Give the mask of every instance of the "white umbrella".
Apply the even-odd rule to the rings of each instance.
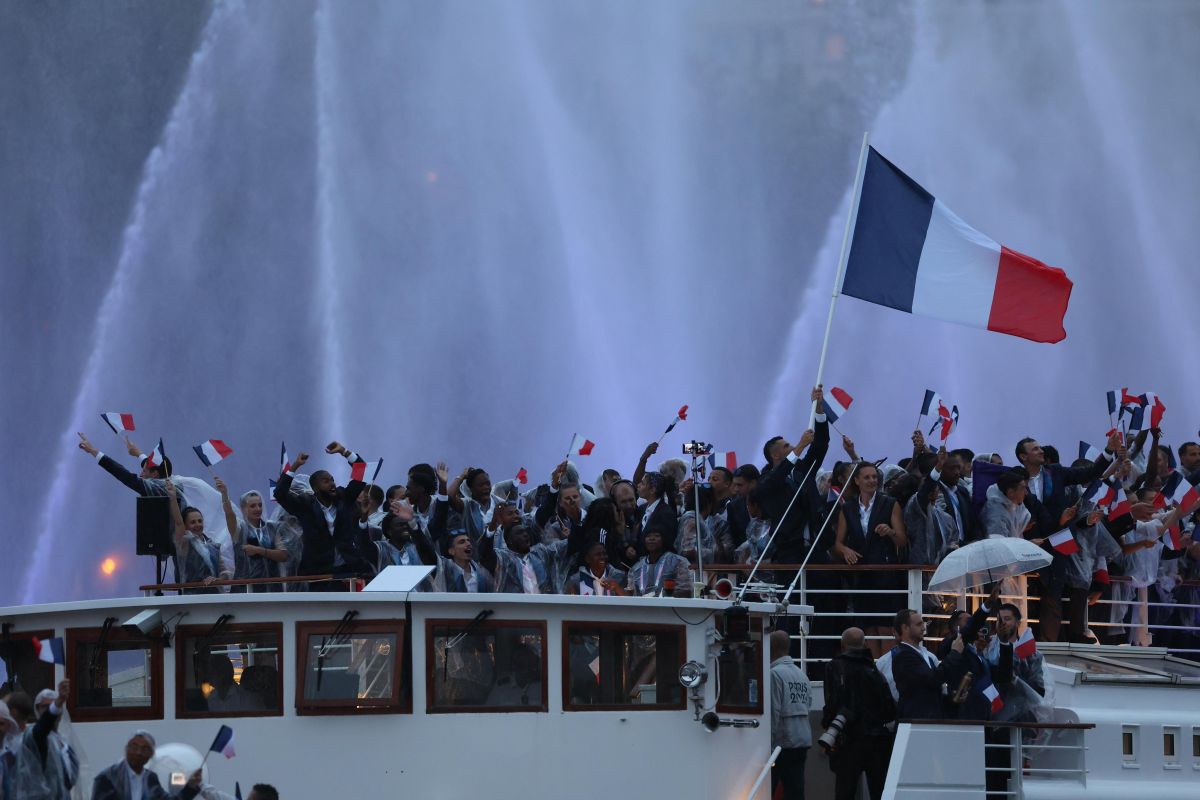
[[[1034,571],[1049,565],[1052,561],[1052,556],[1040,547],[1025,539],[1009,537],[995,537],[981,540],[962,547],[946,556],[935,572],[928,587],[933,591],[957,591],[967,588],[986,584]]]

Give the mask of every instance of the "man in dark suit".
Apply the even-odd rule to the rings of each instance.
[[[762,512],[776,530],[773,553],[768,554],[775,563],[800,563],[806,555],[812,537],[817,535],[823,519],[824,502],[816,488],[816,472],[828,452],[829,440],[829,427],[823,413],[817,413],[814,428],[806,431],[794,447],[779,435],[767,441],[762,450],[769,463],[757,483]],[[810,395],[819,410],[823,399],[822,386],[815,386]],[[827,559],[823,551],[828,545],[819,553],[814,553],[813,560],[822,563]],[[828,541],[832,544],[832,536],[825,536]],[[799,490],[799,496],[792,502]]]
[[[946,670],[936,657],[924,647],[925,624],[920,612],[910,609],[905,609],[897,613],[894,623],[894,628],[901,643],[892,656],[892,674],[898,692],[897,715],[899,719],[941,719],[944,715],[943,684],[947,682]],[[957,637],[951,646],[951,652],[962,653],[964,646],[962,638]]]
[[[135,795],[134,786],[140,783],[140,790],[135,793],[144,800],[169,800],[172,796],[162,786],[156,774],[145,767],[154,755],[156,746],[153,736],[144,730],[139,730],[127,741],[124,759],[100,772],[93,781],[91,800],[131,800]],[[189,800],[197,795],[201,789],[202,773],[196,769],[178,796],[184,800]]]
[[[1087,467],[1069,468],[1061,465],[1047,463],[1043,447],[1034,439],[1027,437],[1018,442],[1015,449],[1017,460],[1029,475],[1025,506],[1030,512],[1034,526],[1026,538],[1046,538],[1062,529],[1074,515],[1074,507],[1070,505],[1071,493],[1067,489],[1079,485],[1086,485],[1100,478],[1114,458],[1124,457],[1125,451],[1118,433],[1114,432],[1109,439],[1104,453]],[[1067,557],[1054,552],[1054,562],[1040,574],[1040,609],[1039,613],[1041,638],[1046,641],[1058,641],[1062,617],[1061,595],[1064,587]]]
[[[965,544],[981,538],[974,515],[971,493],[960,482],[964,468],[961,458],[955,451],[947,454],[940,473],[936,468],[929,474],[931,479],[940,483],[942,491],[942,501],[945,505],[946,511],[953,516],[961,534],[961,542]]]
[[[275,488],[274,497],[284,510],[296,517],[302,529],[303,550],[298,571],[300,575],[332,574],[345,577],[371,574],[371,562],[363,542],[369,543],[365,532],[359,525],[356,501],[366,485],[362,480],[351,480],[344,489],[338,487],[332,475],[324,470],[314,471],[309,480],[313,495],[296,495],[290,491],[295,472],[308,460],[308,454],[301,452],[293,462],[290,470],[282,475]],[[326,453],[343,455],[351,464],[361,459],[336,441],[327,446]],[[314,584],[310,589],[319,590],[329,586],[331,591],[341,589],[337,584]]]

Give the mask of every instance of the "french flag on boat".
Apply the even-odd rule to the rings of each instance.
[[[120,436],[122,432],[135,431],[133,415],[130,413],[107,412],[101,414],[102,420],[112,429],[114,433]]]
[[[979,686],[981,691],[985,698],[990,702],[991,710],[993,714],[998,712],[1003,708],[1004,704],[998,691],[987,675],[982,675]]]
[[[941,398],[939,394],[932,390],[926,390],[923,401],[920,413],[922,417],[938,413],[939,408],[944,406]]]
[[[1121,485],[1114,488],[1114,495],[1110,505],[1107,517],[1108,521],[1113,521],[1127,514],[1131,514],[1132,510],[1132,505]]]
[[[207,467],[211,467],[224,459],[233,453],[232,449],[221,440],[214,439],[210,439],[193,448],[200,459]]]
[[[1030,629],[1027,627],[1015,642],[1014,651],[1015,655],[1020,658],[1031,658],[1036,652],[1036,641]]]
[[[832,387],[823,400],[823,412],[830,423],[835,422],[847,412],[853,401],[852,397],[845,390],[838,387]]]
[[[852,241],[840,289],[843,294],[912,314],[932,317],[1046,343],[1059,342],[1067,336],[1063,324],[1073,284],[1063,271],[1003,246],[974,229],[874,149],[869,148]]]
[[[219,730],[210,747],[210,752],[215,752],[224,755],[227,759],[232,758],[237,754],[234,748],[234,734],[232,728],[226,725],[221,725]]]
[[[1150,392],[1142,395],[1143,404],[1148,414],[1149,428],[1151,429],[1160,427],[1163,416],[1166,408],[1160,397],[1155,393]]]
[[[382,458],[374,462],[364,461],[361,457],[351,464],[351,480],[374,483],[378,476],[383,462]],[[369,482],[366,476],[370,475]]]
[[[737,469],[737,459],[736,452],[732,451],[726,451],[724,452],[712,452],[707,458],[710,470],[719,467],[723,467],[731,472]]]
[[[585,437],[578,434],[574,434],[569,455],[587,456],[591,454],[595,444],[590,440]]]
[[[268,479],[269,486],[268,495],[270,502],[274,503],[278,503],[274,496],[275,490],[277,484],[276,480]]]
[[[156,467],[160,466],[164,463],[165,455],[164,446],[161,436],[157,445],[146,457],[145,466],[150,467]]]
[[[1180,471],[1175,470],[1168,477],[1164,483],[1161,493],[1166,499],[1168,503],[1180,506],[1186,512],[1200,500],[1200,489],[1192,485]]]
[[[957,426],[959,419],[959,412],[956,405],[949,409],[942,405],[938,408],[938,419],[930,430],[930,435],[937,431],[941,442],[945,442],[953,431]]]
[[[281,464],[280,475],[291,470],[290,460],[286,448],[286,443],[281,440]]]
[[[525,467],[520,468],[515,477],[515,481],[520,485],[524,485],[528,484],[528,474]]]
[[[1084,498],[1085,502],[1091,502],[1097,507],[1108,507],[1116,498],[1116,490],[1111,484],[1103,480],[1097,479],[1088,488],[1085,493]]]
[[[56,637],[43,640],[33,637],[31,642],[38,659],[42,662],[60,664],[65,664],[65,656],[64,643],[62,637]]]
[[[1069,528],[1065,528],[1049,536],[1049,542],[1055,551],[1064,555],[1068,555],[1079,552],[1079,548],[1078,544]]]
[[[1079,454],[1078,458],[1090,461],[1096,461],[1101,457],[1102,451],[1087,443],[1081,440],[1079,443]]]

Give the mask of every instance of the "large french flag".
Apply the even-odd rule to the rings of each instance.
[[[1002,246],[973,228],[876,151],[869,148],[851,248],[841,286],[843,294],[910,313],[932,317],[1041,342],[1059,342],[1067,336],[1063,324],[1073,284],[1062,270]]]
[[[207,467],[211,467],[224,459],[233,453],[232,449],[221,440],[210,439],[193,448],[200,459]]]

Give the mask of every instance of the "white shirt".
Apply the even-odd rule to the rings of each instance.
[[[124,767],[127,772],[129,781],[131,800],[142,800],[146,787],[146,768],[143,768],[142,773],[135,773],[125,760]]]
[[[643,530],[645,529],[653,512],[661,502],[661,498],[646,506],[641,523]]]
[[[1043,480],[1044,468],[1035,476],[1031,476],[1027,481],[1029,492],[1035,496],[1039,501],[1043,501]]]
[[[914,646],[910,643],[906,641],[901,643],[913,649],[919,653],[929,666],[932,669],[936,669],[939,663],[937,658],[927,649],[923,643],[918,647]]]
[[[478,593],[478,572],[473,566],[469,566],[463,569],[465,585],[468,592],[473,593]]]
[[[520,558],[522,583],[526,594],[540,594],[540,590],[537,575],[530,563],[530,557],[528,554]]]
[[[870,518],[874,503],[878,492],[871,497],[870,502],[864,506],[861,501],[861,496],[858,501],[858,508],[860,519],[860,523],[865,536],[869,539],[871,532],[868,528]]]

